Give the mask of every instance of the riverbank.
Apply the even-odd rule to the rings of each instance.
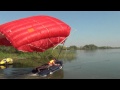
[[[46,63],[51,59],[54,57],[57,58],[61,59],[63,58],[72,59],[70,58],[75,58],[75,52],[71,51],[68,51],[62,50],[60,54],[60,50],[55,49],[53,53],[52,50],[53,49],[50,49],[46,51],[41,53],[39,52],[31,52],[33,53],[27,52],[28,53],[24,52],[18,52],[20,51],[10,53],[8,52],[0,52],[0,60],[4,59],[5,58],[12,58],[13,60],[13,65],[16,67],[20,67],[18,66],[25,67],[34,67],[39,66]]]

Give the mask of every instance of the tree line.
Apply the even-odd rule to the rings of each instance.
[[[87,45],[81,46],[79,47],[74,45],[72,46],[67,47],[62,45],[60,45],[57,47],[56,48],[56,49],[63,50],[88,50],[101,49],[120,49],[120,47],[115,47],[107,46],[103,46],[99,47],[93,44],[89,44]],[[8,47],[4,46],[0,46],[0,52],[14,53],[21,53],[23,52],[19,51],[13,47],[11,46]]]
[[[93,44],[87,44],[89,45],[80,46],[80,47],[73,45],[74,46],[65,47],[62,49],[75,50],[88,50],[101,49],[120,49],[120,47],[116,47],[106,46],[101,46],[99,47]]]

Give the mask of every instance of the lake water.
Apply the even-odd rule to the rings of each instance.
[[[11,66],[5,69],[0,69],[0,79],[120,79],[120,49],[108,49],[104,50],[98,50],[90,51],[78,50],[76,54],[77,54],[76,58],[71,60],[63,60],[63,69],[58,71],[53,74],[46,77],[34,76],[30,76],[30,73],[33,68],[28,67],[28,68],[15,67]]]

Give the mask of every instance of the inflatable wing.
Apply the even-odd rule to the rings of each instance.
[[[11,45],[15,48],[20,51],[27,52],[34,52],[34,51],[38,52],[42,52],[52,47],[53,47],[66,40],[67,37],[69,36],[70,32],[71,29],[69,25],[68,25],[62,21],[56,18],[50,16],[46,16],[43,15],[39,16],[33,16],[16,20],[0,25],[0,45],[2,45],[11,46]]]

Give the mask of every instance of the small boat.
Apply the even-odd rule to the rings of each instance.
[[[0,65],[6,65],[4,64],[10,65],[8,64],[13,64],[13,59],[11,58],[6,58],[0,61]]]
[[[32,70],[32,74],[34,74],[30,76],[41,76],[45,77],[49,75],[50,74],[52,74],[57,71],[63,68],[63,64],[62,61],[58,61],[57,59],[57,64],[61,64],[57,66],[54,66],[56,65],[51,66],[48,68],[42,70],[42,71],[38,72],[37,73],[35,69]],[[43,64],[45,65],[40,65],[43,66],[48,64]]]

